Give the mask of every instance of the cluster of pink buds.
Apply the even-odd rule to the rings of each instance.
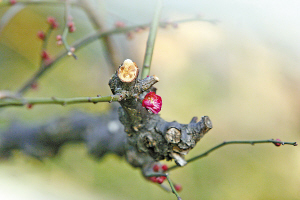
[[[59,25],[55,18],[50,16],[50,17],[47,18],[48,25],[49,23],[51,27],[52,29],[56,29],[60,26]]]
[[[162,105],[162,98],[159,96],[154,92],[149,92],[144,98],[142,102],[142,106],[153,112],[154,114],[158,114],[161,109]]]
[[[152,168],[154,172],[166,172],[168,170],[168,166],[166,165],[165,164],[160,166],[161,165],[155,164],[154,164]],[[160,176],[156,177],[151,177],[148,179],[155,183],[162,184],[166,178],[165,176]]]
[[[67,25],[70,33],[74,32],[76,30],[75,23],[74,24],[72,16],[70,16],[68,17],[68,21]]]
[[[61,35],[57,35],[56,37],[57,45],[59,46],[63,44],[62,40],[62,36]]]

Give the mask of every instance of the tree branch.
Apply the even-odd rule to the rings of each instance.
[[[204,157],[206,156],[213,151],[214,151],[226,145],[233,144],[252,144],[250,145],[265,143],[272,143],[276,145],[277,146],[281,146],[278,144],[287,145],[291,145],[295,146],[299,145],[295,142],[285,142],[272,139],[268,140],[258,140],[240,141],[225,141],[222,143],[214,147],[199,155],[187,160],[187,163],[189,163]],[[170,167],[169,170],[170,171],[175,169],[179,167],[175,165],[175,166]]]
[[[123,127],[118,118],[117,109],[113,109],[108,115],[96,116],[89,115],[77,112],[72,114],[68,117],[51,120],[47,124],[30,126],[24,125],[17,123],[12,123],[8,130],[0,132],[0,158],[8,158],[12,153],[13,150],[18,149],[25,153],[38,159],[42,159],[45,157],[51,157],[57,154],[61,146],[68,142],[82,142],[86,143],[89,153],[96,158],[101,158],[107,153],[113,153],[123,157],[126,152],[126,135],[123,131]]]
[[[108,96],[100,97],[102,96],[96,97],[85,97],[65,98],[59,98],[55,97],[47,98],[27,98],[15,97],[17,98],[5,97],[1,99],[0,100],[0,107],[11,106],[22,106],[29,105],[31,106],[41,104],[57,104],[65,106],[65,105],[81,103],[89,103],[108,102],[119,101],[123,98],[122,95],[110,95],[112,96]]]

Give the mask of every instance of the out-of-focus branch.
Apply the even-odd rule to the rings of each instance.
[[[111,152],[120,156],[124,156],[126,151],[126,134],[124,133],[122,124],[119,122],[118,117],[117,110],[113,109],[108,115],[94,116],[78,112],[73,113],[68,117],[55,119],[43,125],[30,125],[32,126],[25,125],[15,122],[5,131],[0,131],[0,157],[5,158],[10,156],[13,150],[18,149],[27,154],[36,158],[40,159],[47,157],[56,155],[62,145],[68,142],[81,142],[86,143],[89,153],[95,157],[100,158],[107,153]]]
[[[92,33],[73,43],[71,46],[78,50],[84,47],[94,41],[98,39],[100,39],[113,34],[118,34],[125,33],[138,28],[143,28],[149,26],[149,24],[140,24],[142,25],[130,26],[122,28],[118,28],[107,31],[104,31],[104,32],[100,29],[94,33]],[[47,71],[57,62],[69,53],[67,52],[69,51],[63,50],[53,58],[49,60],[45,63],[43,68],[39,69],[18,91],[18,94],[22,94],[28,90],[31,86],[34,83]],[[191,19],[169,22],[160,22],[160,26],[164,26],[171,23],[182,23],[192,21],[207,21],[209,20],[204,20],[197,18],[191,18]],[[208,21],[211,22],[213,21]]]
[[[95,6],[93,6],[91,1],[87,0],[80,0],[79,3],[95,26],[100,30],[105,31],[107,30],[105,23],[103,14],[95,9]],[[118,62],[120,62],[119,58],[120,58],[119,54],[116,50],[112,38],[108,36],[103,36],[102,41],[104,45],[105,50],[104,52],[108,62],[111,67],[112,71],[110,72],[113,72],[120,63]],[[103,1],[99,1],[99,3],[103,3]]]

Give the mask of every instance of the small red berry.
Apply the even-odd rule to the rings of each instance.
[[[45,40],[46,35],[45,34],[43,31],[39,31],[37,34],[37,37],[42,40]]]
[[[160,168],[156,163],[153,167],[153,171],[156,172],[158,172]]]
[[[175,190],[178,192],[180,192],[182,190],[182,186],[178,184],[174,185]]]
[[[9,0],[9,3],[12,5],[16,4],[18,2],[15,0]]]
[[[168,166],[165,164],[163,165],[161,166],[163,167],[161,167],[164,172],[168,170]]]
[[[273,142],[275,146],[279,147],[280,146],[283,144],[279,143]],[[282,141],[280,139],[276,139],[275,141]]]
[[[157,183],[162,184],[166,178],[167,177],[161,176],[159,177],[157,177]]]

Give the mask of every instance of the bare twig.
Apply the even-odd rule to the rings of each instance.
[[[65,0],[65,24],[62,36],[62,41],[64,45],[68,55],[71,55],[75,58],[73,59],[77,59],[77,57],[72,51],[70,47],[67,42],[67,36],[69,32],[69,21],[70,21],[69,19],[71,15],[70,14],[70,4],[69,0]]]
[[[156,36],[159,24],[160,16],[162,8],[162,2],[163,1],[159,0],[157,2],[156,10],[152,21],[148,38],[146,50],[144,60],[143,67],[142,71],[141,76],[142,79],[148,76],[150,72],[150,69],[152,58],[154,47]]]
[[[107,31],[103,31],[99,29],[99,30],[94,33],[92,33],[77,41],[72,44],[71,46],[78,50],[96,40],[99,39],[103,38],[109,35],[125,33],[135,29],[138,28],[143,28],[149,26],[149,24],[140,24],[142,25],[131,26],[122,28],[118,28]],[[32,84],[54,65],[54,64],[62,58],[67,55],[68,52],[66,50],[62,51],[44,65],[43,69],[39,69],[19,90],[18,91],[19,94],[22,94],[28,90]],[[190,20],[186,19],[186,20],[174,21],[171,23],[182,23],[192,21],[203,21],[202,19],[196,18],[191,18]],[[167,23],[165,22],[161,22],[160,25],[164,25]]]
[[[204,157],[206,156],[213,151],[214,151],[226,145],[233,144],[252,144],[250,145],[265,143],[269,143],[287,145],[291,145],[295,146],[299,145],[295,142],[285,142],[272,139],[268,140],[258,140],[240,141],[225,141],[222,143],[214,147],[199,155],[187,160],[187,163],[189,163]],[[170,166],[169,171],[176,169],[179,166],[175,165],[171,167]]]
[[[82,103],[89,103],[106,102],[110,102],[123,100],[121,95],[110,95],[112,96],[96,97],[85,97],[65,98],[58,98],[54,97],[48,98],[7,98],[0,100],[0,107],[11,106],[21,106],[30,105],[30,106],[38,104],[55,104],[64,105]]]

